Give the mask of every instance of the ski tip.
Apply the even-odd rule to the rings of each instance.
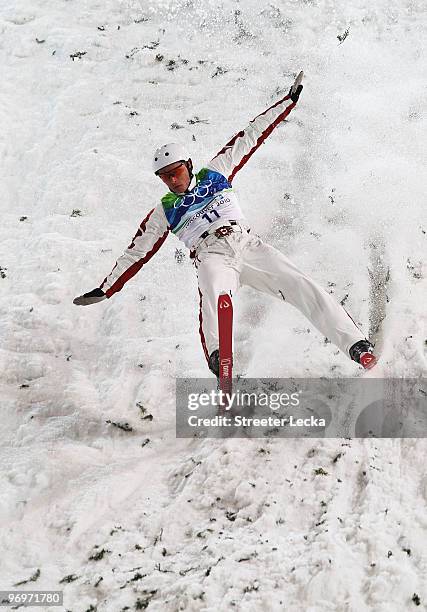
[[[301,70],[297,76],[292,87],[292,93],[294,93],[297,89],[300,84],[301,84],[304,74],[302,70]]]

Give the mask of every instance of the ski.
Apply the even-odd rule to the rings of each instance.
[[[221,293],[218,298],[218,319],[219,341],[219,389],[226,394],[231,394],[232,388],[233,344],[233,309],[231,297],[228,293]]]

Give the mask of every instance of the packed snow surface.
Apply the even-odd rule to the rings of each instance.
[[[83,309],[71,304],[75,296],[99,286],[165,188],[151,173],[151,154],[161,143],[178,140],[191,149],[195,166],[202,167],[240,128],[286,93],[299,69],[305,69],[304,90],[297,107],[242,170],[234,183],[253,230],[279,249],[336,296],[376,344],[381,357],[372,377],[426,377],[426,116],[425,3],[420,0],[358,0],[348,3],[326,0],[279,0],[275,2],[193,0],[92,0],[3,0],[0,11],[2,80],[1,88],[0,393],[2,410],[0,496],[1,589],[64,590],[64,610],[110,612],[141,609],[162,612],[186,611],[395,612],[427,608],[427,506],[426,445],[424,439],[175,439],[175,376],[208,377],[198,334],[198,298],[193,266],[173,235],[149,264],[112,299]],[[364,374],[290,306],[244,288],[236,299],[235,370],[247,377],[358,377]]]

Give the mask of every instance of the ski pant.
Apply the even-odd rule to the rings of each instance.
[[[218,326],[217,301],[220,293],[227,292],[232,296],[236,294],[240,286],[246,285],[292,304],[325,336],[349,357],[349,350],[351,346],[365,337],[345,310],[334,298],[303,272],[278,250],[262,241],[257,235],[250,235],[245,228],[239,227],[227,237],[218,238],[214,235],[208,236],[196,250],[194,262],[197,270],[200,302],[199,319],[199,330],[206,359],[218,348]]]

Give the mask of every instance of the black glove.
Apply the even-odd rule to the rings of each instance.
[[[304,75],[303,71],[300,71],[295,80],[293,85],[290,90],[288,95],[295,104],[298,100],[300,95],[303,88],[301,82],[304,76]]]
[[[92,304],[97,303],[107,298],[103,290],[99,288],[97,288],[81,296],[77,297],[73,300],[73,304],[77,305],[81,305],[83,306]]]
[[[303,85],[300,84],[293,93],[293,87],[291,87],[288,94],[291,99],[294,103],[298,101],[300,95],[303,89]]]

